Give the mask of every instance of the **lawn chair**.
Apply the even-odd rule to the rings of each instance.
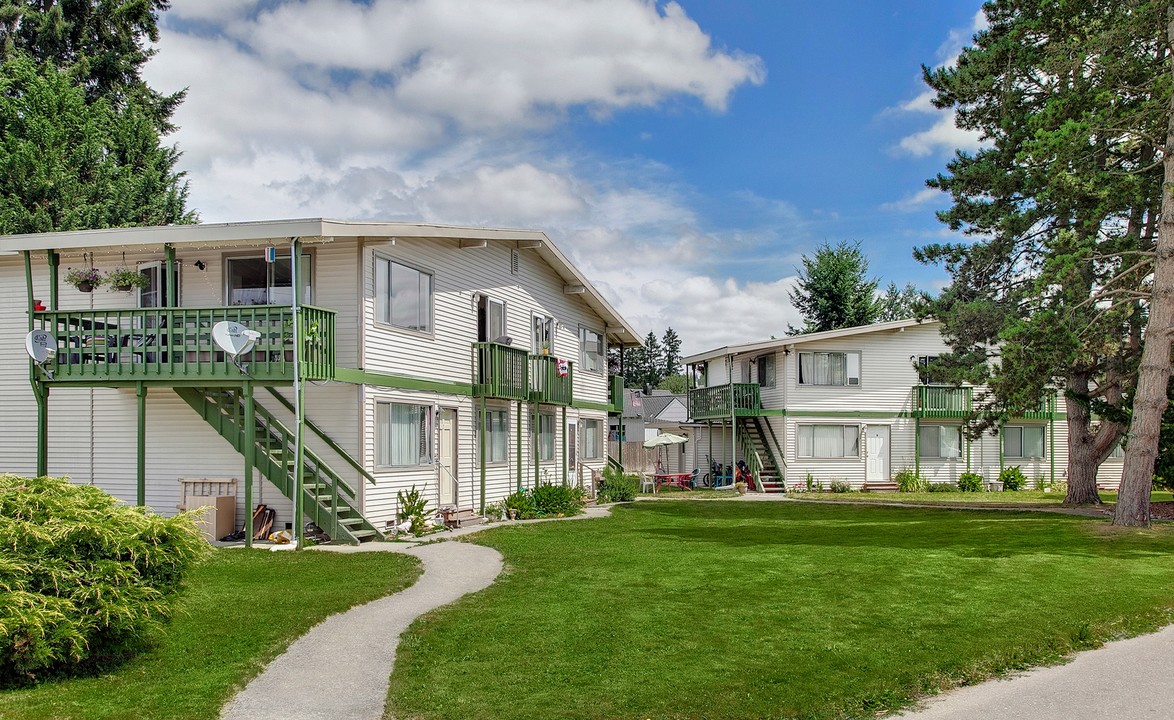
[[[689,480],[689,485],[690,489],[694,489],[698,486],[699,473],[699,469],[695,467]]]
[[[639,471],[639,475],[641,483],[641,492],[646,493],[650,491],[655,493],[656,487],[655,477],[651,477],[647,475],[642,471]]]

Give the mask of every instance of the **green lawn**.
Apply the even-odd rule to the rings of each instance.
[[[1174,620],[1174,528],[1117,532],[1102,521],[1052,514],[721,501],[717,502],[646,502],[616,507],[610,519],[497,528],[477,537],[505,554],[508,569],[493,587],[419,620],[401,643],[390,692],[388,716],[431,718],[813,718],[866,717],[900,706],[920,693],[1055,659],[1062,653]]]
[[[147,653],[102,676],[47,683],[32,688],[0,691],[0,718],[8,719],[192,719],[217,717],[223,703],[291,642],[327,616],[409,586],[421,572],[417,559],[392,553],[337,554],[324,552],[278,553],[222,549],[194,573],[181,612]]]
[[[916,492],[874,493],[851,492],[847,493],[813,492],[794,493],[794,498],[812,500],[830,500],[848,502],[873,502],[926,504],[1012,506],[1061,506],[1066,495],[1062,492],[1025,491],[972,493],[954,492]],[[1153,502],[1172,501],[1172,494],[1167,491],[1153,491],[1150,496]],[[1117,494],[1113,492],[1102,492],[1098,494],[1104,503],[1111,504],[1116,502]]]

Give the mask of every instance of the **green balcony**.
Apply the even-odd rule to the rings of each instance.
[[[43,311],[34,313],[34,326],[55,335],[58,347],[55,358],[44,367],[53,373],[52,381],[43,372],[42,377],[46,382],[103,385],[128,384],[145,381],[194,385],[237,384],[246,379],[269,383],[293,382],[294,365],[293,312],[289,306],[244,306],[236,307],[191,307],[66,311]],[[299,309],[302,338],[301,375],[305,380],[332,380],[335,373],[335,312],[305,305]],[[212,326],[221,321],[235,321],[261,334],[252,349],[238,358],[239,366],[212,340]]]
[[[529,399],[528,367],[529,357],[526,350],[491,342],[479,342],[473,344],[474,364],[474,396],[481,397],[508,399],[524,401]]]
[[[1041,420],[1047,420],[1052,418],[1055,411],[1055,396],[1049,395],[1043,399],[1035,409],[1026,411],[1018,415],[1016,419]]]
[[[560,371],[558,359],[552,356],[542,355],[530,356],[530,401],[536,403],[569,406],[573,400],[573,373],[574,363],[565,360],[565,372]]]
[[[623,410],[624,394],[625,389],[624,378],[622,375],[611,375],[609,378],[609,404],[611,408],[610,412],[618,414],[622,414]]]
[[[688,396],[690,418],[694,420],[726,419],[732,416],[756,416],[761,414],[762,408],[760,394],[760,386],[756,383],[736,383],[732,385],[724,385],[690,390]]]
[[[913,389],[913,411],[914,417],[923,418],[949,418],[958,419],[967,417],[971,413],[973,406],[972,400],[973,388],[969,387],[915,385]]]

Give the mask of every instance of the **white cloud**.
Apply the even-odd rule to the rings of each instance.
[[[944,200],[948,197],[940,190],[928,187],[894,202],[882,204],[881,209],[889,211],[902,212],[916,212],[930,205]]]

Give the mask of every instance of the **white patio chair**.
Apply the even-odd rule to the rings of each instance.
[[[649,476],[643,471],[639,471],[639,475],[641,483],[641,492],[646,493],[650,491],[655,493],[656,487],[655,478]]]

